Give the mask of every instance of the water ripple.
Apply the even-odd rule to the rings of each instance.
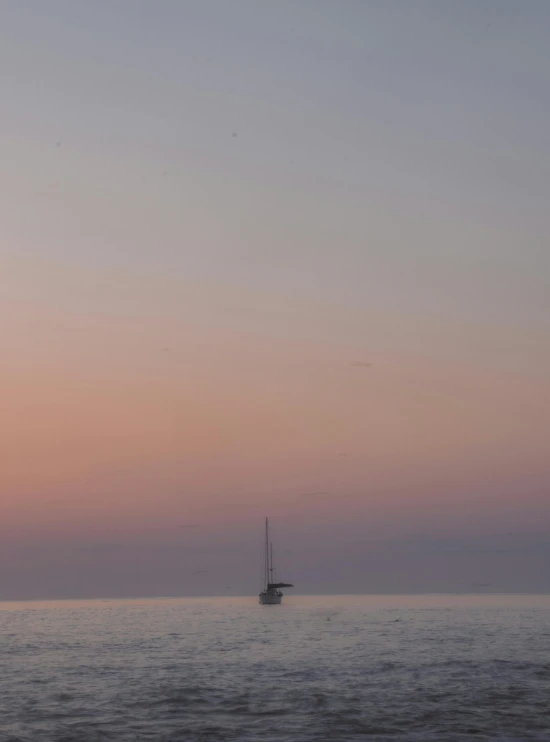
[[[550,740],[550,601],[525,599],[488,606],[482,598],[466,599],[458,606],[434,605],[433,595],[422,604],[422,598],[401,599],[397,608],[392,598],[295,598],[283,606],[268,610],[247,599],[84,602],[18,607],[0,603],[2,674],[0,681],[0,742],[116,742],[158,740],[265,742],[340,742],[404,740],[431,742]]]

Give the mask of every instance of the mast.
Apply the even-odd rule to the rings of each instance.
[[[268,523],[268,519],[266,516],[265,531],[265,590],[269,582],[269,544]]]
[[[273,547],[271,542],[270,545],[270,583],[274,583],[274,577],[273,558]]]

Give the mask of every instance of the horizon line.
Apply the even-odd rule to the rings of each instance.
[[[0,604],[13,603],[33,603],[78,601],[105,602],[148,600],[152,601],[173,600],[247,599],[257,599],[257,594],[212,594],[210,595],[145,595],[113,597],[105,596],[40,597],[26,598],[0,598]],[[421,591],[423,592],[372,592],[350,593],[304,593],[285,595],[286,598],[313,597],[324,597],[328,598],[341,597],[430,597],[460,596],[467,597],[508,597],[517,596],[550,597],[550,591],[541,592],[523,591],[492,592],[488,591],[465,592]]]

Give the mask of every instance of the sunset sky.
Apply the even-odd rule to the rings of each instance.
[[[263,517],[271,516],[281,577],[296,582],[296,592],[547,591],[550,585],[550,44],[550,4],[544,0],[338,0],[93,0],[5,0],[0,6],[0,339],[0,599],[102,596],[256,594],[259,586]]]

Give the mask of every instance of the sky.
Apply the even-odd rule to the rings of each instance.
[[[546,592],[550,584],[550,270],[548,192],[550,169],[550,5],[544,0],[292,0],[95,0],[6,0],[0,6],[0,537],[0,599],[174,595],[256,594],[260,586],[263,518],[270,515],[279,576],[296,584],[296,593],[427,592]]]

